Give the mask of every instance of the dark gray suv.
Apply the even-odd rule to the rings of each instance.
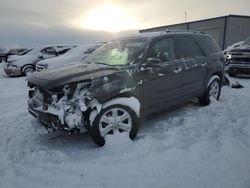
[[[88,131],[96,143],[102,147],[105,143],[105,139],[107,135],[111,135],[117,133],[127,133],[129,138],[134,139],[138,131],[140,119],[148,115],[162,110],[193,97],[197,97],[202,105],[209,105],[211,98],[219,99],[224,72],[224,58],[222,53],[212,38],[207,34],[196,32],[175,32],[167,31],[154,33],[140,34],[132,37],[116,39],[111,41],[88,56],[84,60],[81,64],[54,69],[36,73],[28,77],[28,86],[30,87],[28,105],[29,112],[43,124],[48,130],[66,130],[72,132],[79,132]]]

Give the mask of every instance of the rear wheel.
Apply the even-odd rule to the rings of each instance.
[[[35,70],[34,66],[30,65],[27,65],[23,67],[22,70],[22,74],[26,76],[27,76],[33,73]]]
[[[221,82],[219,78],[215,78],[209,85],[204,94],[200,99],[199,97],[199,100],[200,104],[205,105],[203,106],[208,105],[209,105],[213,99],[219,100],[220,95],[221,91]]]
[[[105,109],[101,110],[101,111],[96,117],[92,125],[89,130],[92,138],[97,145],[101,146],[105,145],[105,139],[107,135],[112,135],[120,133],[127,133],[129,138],[133,140],[136,136],[138,131],[139,125],[138,117],[134,111],[127,107],[122,105],[112,105]]]

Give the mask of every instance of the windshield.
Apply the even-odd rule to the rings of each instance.
[[[18,54],[20,55],[24,55],[31,51],[33,49],[29,49],[24,51],[20,53]]]
[[[132,61],[133,60],[141,53],[144,48],[146,41],[142,39],[128,39],[126,40],[115,40],[99,48],[87,56],[83,61],[84,62],[91,62],[109,65],[125,65]]]
[[[246,39],[243,43],[245,45],[250,45],[250,37]]]

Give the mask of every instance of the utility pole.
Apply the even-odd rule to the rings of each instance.
[[[185,11],[185,24],[187,21],[187,11]]]

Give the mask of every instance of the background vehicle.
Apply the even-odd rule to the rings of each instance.
[[[232,48],[226,52],[226,69],[229,75],[231,76],[235,76],[238,74],[245,73],[250,74],[250,36],[248,39]]]
[[[61,45],[63,46],[47,46],[35,48],[31,50],[28,50],[24,52],[19,56],[17,55],[11,56],[8,58],[4,68],[5,73],[10,76],[17,76],[26,75],[31,73],[34,72],[36,63],[41,60],[50,58],[61,55],[65,53],[69,50],[76,46],[66,46]]]
[[[70,50],[66,53],[61,56],[43,60],[37,63],[36,67],[36,71],[39,71],[47,69],[54,68],[62,66],[73,63],[74,62],[79,62],[90,53],[92,52],[99,47],[105,43],[100,43],[98,44],[91,44],[81,45],[77,47]]]
[[[28,78],[29,92],[28,110],[35,117],[47,128],[54,130],[60,129],[74,132],[83,131],[89,131],[93,139],[98,145],[103,146],[107,135],[118,133],[127,133],[130,138],[134,139],[138,132],[140,119],[148,115],[162,110],[192,97],[198,97],[201,105],[208,105],[212,98],[219,99],[224,72],[224,59],[223,54],[212,38],[208,35],[196,32],[171,32],[167,32],[140,34],[134,37],[124,38],[114,40],[99,48],[89,55],[82,61],[85,63],[74,66],[68,66],[35,73]]]
[[[5,61],[6,62],[9,56],[12,55],[18,55],[23,52],[27,50],[28,49],[22,48],[18,48],[20,49],[12,49],[8,51],[0,50],[0,62],[3,61]]]

